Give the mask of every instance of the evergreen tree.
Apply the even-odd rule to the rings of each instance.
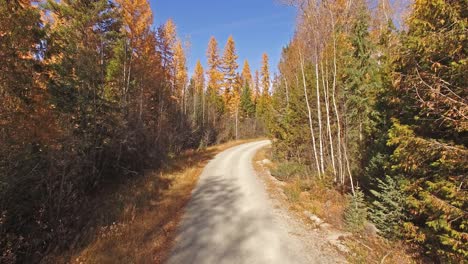
[[[391,156],[392,177],[404,178],[407,182],[404,186],[408,207],[408,219],[404,224],[405,234],[409,240],[422,245],[429,254],[443,262],[460,262],[468,256],[468,250],[466,210],[467,197],[465,185],[468,154],[466,142],[462,140],[463,134],[467,132],[466,119],[463,113],[466,109],[466,74],[467,68],[466,59],[467,55],[466,40],[463,33],[468,23],[466,1],[436,1],[424,0],[413,3],[413,10],[408,20],[408,30],[402,34],[401,50],[395,63],[397,77],[393,93],[392,104],[394,116],[393,126],[390,130],[388,143],[394,150]]]
[[[245,118],[250,118],[254,117],[255,113],[255,105],[252,99],[253,98],[252,93],[250,86],[246,81],[242,90],[242,94],[240,100],[240,107],[242,111],[242,115],[241,116]]]
[[[349,143],[349,147],[352,168],[360,174],[369,157],[366,156],[368,146],[374,144],[373,139],[376,127],[376,123],[379,113],[376,108],[377,93],[380,88],[378,80],[377,64],[372,56],[375,52],[375,47],[371,40],[369,32],[369,11],[364,1],[358,1],[356,4],[356,14],[348,39],[351,48],[343,58],[345,65],[342,81],[345,88],[345,94],[346,118],[347,140]]]
[[[378,186],[377,184],[378,190],[371,190],[371,192],[375,198],[372,203],[369,216],[376,225],[380,232],[386,237],[395,239],[401,237],[400,229],[405,219],[406,197],[402,189],[402,184],[398,181],[387,175],[383,180],[377,178]]]
[[[365,224],[367,219],[368,211],[364,198],[363,192],[358,189],[355,193],[355,195],[347,195],[347,197],[349,202],[345,210],[344,215],[345,224],[347,229],[352,232],[359,232],[363,231]]]

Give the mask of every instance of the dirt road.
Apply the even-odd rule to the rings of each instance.
[[[263,182],[256,176],[252,163],[253,156],[259,149],[270,144],[268,140],[244,144],[224,151],[208,164],[201,176],[197,186],[193,192],[192,201],[188,204],[175,245],[167,263],[174,264],[198,263],[202,264],[235,263],[279,263],[283,264],[294,263],[337,263],[333,258],[329,259],[315,249],[310,249],[305,240],[314,238],[307,236],[307,232],[291,222],[290,217],[274,206],[267,193]]]

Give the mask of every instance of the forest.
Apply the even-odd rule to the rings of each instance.
[[[462,263],[468,255],[467,202],[468,142],[467,97],[468,47],[466,30],[468,10],[466,1],[443,1],[421,0],[414,1],[404,24],[397,28],[393,21],[390,2],[383,0],[372,10],[365,1],[303,1],[298,3],[299,17],[295,36],[284,50],[279,67],[280,73],[274,80],[269,113],[266,117],[269,132],[274,140],[274,155],[294,169],[294,163],[306,166],[313,178],[350,195],[350,205],[344,216],[349,228],[354,231],[363,230],[365,218],[372,220],[383,236],[391,240],[401,239],[415,246],[436,262]]]
[[[153,27],[153,13],[147,0],[0,0],[0,171],[0,263],[25,263],[38,262],[49,254],[78,243],[76,234],[89,227],[91,213],[87,203],[108,187],[139,177],[148,169],[163,167],[167,161],[190,149],[197,149],[232,140],[266,136],[273,141],[273,157],[284,170],[304,171],[303,177],[346,195],[350,201],[344,217],[349,230],[360,233],[366,219],[376,225],[380,235],[391,241],[401,241],[438,263],[463,263],[468,258],[468,196],[467,191],[468,159],[468,59],[468,4],[466,0],[414,0],[402,24],[394,22],[391,1],[381,0],[373,8],[364,0],[286,1],[297,8],[298,14],[294,36],[283,50],[279,65],[270,66],[268,54],[263,54],[260,70],[251,69],[247,59],[240,67],[234,37],[228,37],[223,49],[213,36],[207,44],[207,67],[199,61],[190,77],[186,57],[191,44],[177,34],[177,26],[173,20]]]

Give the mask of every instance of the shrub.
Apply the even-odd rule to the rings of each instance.
[[[302,164],[294,162],[287,162],[285,163],[280,163],[277,168],[272,170],[271,172],[272,176],[273,176],[279,180],[283,181],[287,181],[296,176],[301,177],[305,175],[307,170],[306,166]]]

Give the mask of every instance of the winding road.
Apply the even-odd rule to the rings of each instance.
[[[258,150],[270,144],[267,140],[240,145],[227,150],[216,156],[205,168],[192,194],[192,198],[187,207],[176,239],[176,243],[168,260],[168,264],[184,264],[193,263],[197,264],[246,263],[266,263],[270,264],[279,263],[283,264],[296,263],[325,263],[309,255],[302,240],[294,233],[284,216],[280,216],[269,198],[264,184],[256,175],[251,161]]]

